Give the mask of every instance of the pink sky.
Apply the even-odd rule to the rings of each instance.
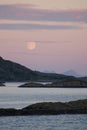
[[[5,57],[3,58],[8,59],[22,64],[34,70],[55,72],[60,73],[64,72],[64,71],[72,69],[76,71],[78,73],[83,75],[87,75],[87,63],[86,59],[87,53],[87,4],[87,0],[75,0],[66,0],[65,4],[65,0],[61,0],[61,3],[57,0],[51,0],[50,5],[48,4],[49,0],[44,1],[46,2],[41,2],[41,0],[18,0],[14,2],[14,1],[9,2],[8,0],[1,0],[0,3],[0,56]],[[36,48],[32,50],[27,49],[27,44],[30,42],[35,42],[36,46]]]

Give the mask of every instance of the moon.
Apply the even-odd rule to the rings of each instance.
[[[36,43],[34,42],[28,42],[27,45],[27,49],[30,50],[34,50],[36,47]]]

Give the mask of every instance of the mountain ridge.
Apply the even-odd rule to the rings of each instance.
[[[8,60],[6,60],[1,57],[0,58],[0,81],[6,82],[7,81],[22,81],[37,80],[35,81],[40,80],[45,81],[60,80],[64,80],[65,78],[69,78],[69,79],[73,77],[71,76],[66,76],[62,74],[52,73],[45,73],[37,71],[34,71],[18,63]]]
[[[58,83],[62,83],[60,82],[65,83],[66,81],[70,82],[71,81],[75,82],[74,81],[76,82],[76,80],[82,80],[79,82],[83,81],[84,84],[85,80],[87,83],[87,77],[77,77],[79,78],[72,76],[68,76],[63,74],[51,73],[47,73],[38,71],[34,71],[18,63],[8,60],[6,60],[1,57],[0,58],[0,82],[14,82],[12,81],[16,82],[21,81],[21,82],[26,81],[26,82],[33,81],[43,81],[47,82],[48,81],[55,82],[57,81]]]

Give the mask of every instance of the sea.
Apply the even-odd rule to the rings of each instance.
[[[13,83],[9,82],[11,83],[6,83],[6,87],[0,87],[0,108],[14,108],[18,109],[23,108],[31,104],[33,104],[39,102],[66,102],[74,100],[85,99],[87,99],[87,88],[20,88],[16,87],[24,83],[16,82],[18,83]],[[0,130],[87,130],[87,114],[79,114],[73,115],[75,114],[68,114],[70,115],[64,114],[66,115],[54,115],[36,116],[14,116],[0,117]]]

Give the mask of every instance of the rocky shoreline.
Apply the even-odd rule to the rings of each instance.
[[[45,102],[33,104],[21,109],[7,108],[8,109],[1,108],[0,111],[0,116],[21,116],[36,115],[51,115],[66,114],[87,114],[87,99],[82,99],[84,100],[80,100],[68,102],[62,103],[64,102],[53,102],[55,103],[51,102]]]

